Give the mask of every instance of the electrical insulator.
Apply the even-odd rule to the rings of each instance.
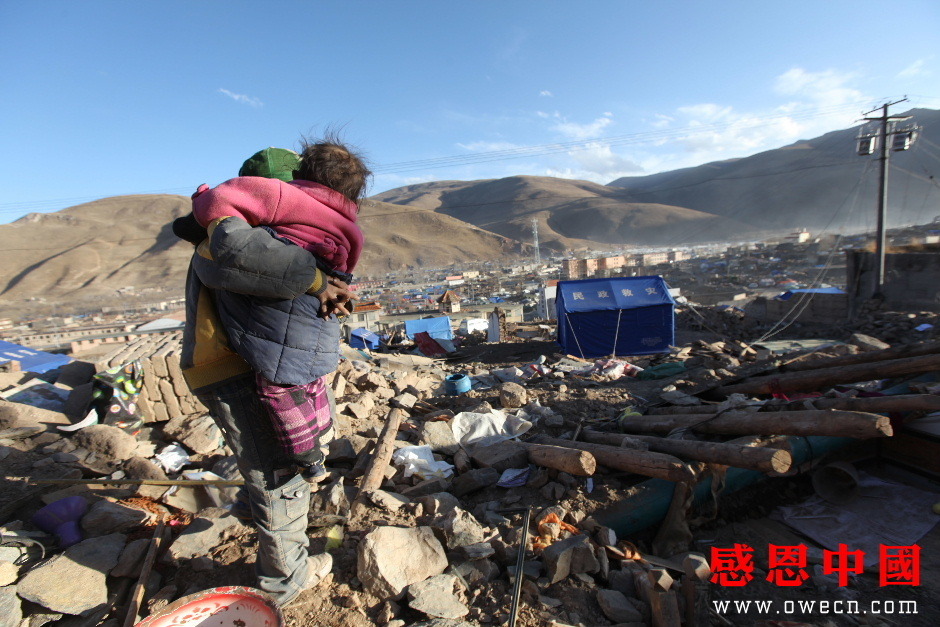
[[[877,146],[877,136],[871,135],[858,137],[858,146],[857,155],[863,156],[870,155],[874,153]]]
[[[901,151],[908,150],[911,146],[916,136],[916,130],[906,130],[895,133],[893,138],[892,147],[892,151]]]

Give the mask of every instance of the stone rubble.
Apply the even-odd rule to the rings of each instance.
[[[330,581],[329,601],[382,627],[421,625],[450,627],[498,624],[507,620],[518,551],[523,541],[521,507],[533,513],[523,570],[523,605],[532,625],[648,624],[650,611],[635,583],[635,571],[651,568],[628,558],[630,540],[592,519],[595,510],[630,495],[622,474],[601,469],[590,479],[530,464],[527,449],[516,441],[462,447],[449,424],[459,412],[492,413],[495,406],[513,417],[521,408],[535,424],[532,433],[570,439],[584,424],[612,427],[620,411],[642,409],[644,403],[701,405],[701,394],[728,380],[773,370],[775,355],[739,341],[733,333],[719,342],[696,341],[667,355],[636,360],[647,371],[663,364],[683,365],[661,380],[613,379],[598,369],[576,376],[571,369],[593,365],[557,355],[537,361],[541,371],[513,366],[502,368],[380,355],[373,360],[345,359],[328,383],[337,393],[337,435],[326,462],[333,476],[313,495],[310,533],[317,542],[324,538],[337,563]],[[97,615],[119,588],[137,581],[158,511],[169,518],[166,547],[148,589],[148,612],[207,585],[223,566],[234,563],[227,553],[252,544],[252,532],[228,511],[236,489],[121,485],[118,479],[162,480],[181,477],[180,471],[166,472],[154,461],[153,452],[178,441],[190,456],[185,470],[210,470],[225,478],[239,475],[214,423],[190,398],[177,394],[176,405],[163,403],[164,395],[176,394],[172,342],[164,341],[122,352],[145,363],[148,420],[137,437],[104,423],[66,434],[45,427],[70,421],[27,406],[0,400],[0,453],[30,472],[54,472],[74,477],[115,479],[115,486],[75,486],[34,493],[35,508],[23,507],[24,492],[2,496],[4,533],[36,533],[50,550],[44,559],[28,547],[0,547],[0,625],[18,625],[24,611],[32,624],[55,623],[60,616]],[[406,476],[401,466],[387,466],[381,488],[363,495],[368,509],[364,520],[346,520],[390,408],[407,412],[394,446],[426,445],[450,471]],[[27,520],[38,506],[72,494],[86,497],[90,506],[81,523],[86,539],[62,552],[51,536],[32,531]],[[844,345],[819,351],[818,358],[886,348],[881,335],[851,335]],[[445,396],[442,382],[450,372],[467,372],[482,381],[482,388],[460,396]],[[496,486],[504,472],[529,469],[514,487]],[[709,314],[731,328],[742,321],[737,314]],[[84,385],[81,368],[68,373],[74,391]],[[661,579],[673,591],[680,585],[681,570]],[[245,571],[250,573],[252,554],[241,548]],[[33,432],[8,431],[33,426]],[[27,567],[12,563],[25,557]]]

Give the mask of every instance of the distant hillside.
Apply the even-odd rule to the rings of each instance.
[[[138,195],[107,198],[48,214],[31,214],[0,228],[0,300],[5,306],[31,298],[44,298],[50,301],[101,299],[110,305],[117,299],[116,290],[133,286],[135,293],[151,293],[155,301],[169,294],[181,295],[192,246],[175,238],[170,227],[172,220],[190,211],[190,198],[172,195]],[[356,272],[360,276],[411,267],[448,266],[456,261],[507,258],[519,251],[519,244],[442,214],[367,200],[363,203],[360,220],[367,244]]]
[[[611,187],[623,189],[631,200],[680,206],[729,218],[755,226],[783,229],[808,228],[868,227],[874,225],[878,178],[878,164],[875,158],[856,156],[856,127],[835,132],[741,159],[709,163],[701,166],[640,177],[621,178],[610,183]],[[888,225],[925,223],[940,215],[940,190],[935,176],[940,175],[940,110],[916,109],[905,113],[914,117],[908,123],[917,123],[923,130],[909,151],[890,153]]]
[[[429,209],[457,218],[482,228],[517,240],[531,241],[533,219],[538,222],[540,243],[545,247],[557,249],[626,244],[665,244],[723,238],[724,234],[754,231],[751,226],[678,206],[633,202],[625,191],[590,182],[546,177],[516,176],[502,179],[462,182],[450,181],[413,185],[377,194],[373,199]]]
[[[366,244],[357,274],[374,274],[407,268],[441,267],[464,261],[507,259],[519,254],[522,248],[518,242],[475,227],[460,220],[424,209],[396,205],[367,198],[362,204],[359,220],[366,237]]]

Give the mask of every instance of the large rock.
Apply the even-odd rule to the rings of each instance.
[[[199,513],[190,524],[171,545],[164,557],[164,561],[191,559],[195,557],[208,554],[210,550],[219,544],[225,531],[239,523],[238,519],[231,515],[225,509],[213,508],[207,508]]]
[[[625,595],[620,592],[613,590],[599,590],[597,596],[597,601],[606,617],[615,623],[628,623],[632,622],[643,623],[643,617],[641,613]]]
[[[400,599],[408,586],[443,572],[448,565],[444,549],[430,527],[405,528],[391,527],[378,527],[364,536],[358,547],[357,574],[366,591],[379,598]]]
[[[500,473],[493,468],[479,468],[467,472],[456,478],[453,482],[451,492],[459,498],[476,491],[484,489],[497,483],[499,479]]]
[[[107,575],[116,564],[125,543],[125,536],[120,533],[85,540],[70,547],[63,553],[52,558],[28,572],[17,585],[17,592],[21,598],[31,601],[56,612],[75,615],[103,607],[107,602],[108,592],[106,582]]]
[[[87,427],[75,433],[72,437],[72,441],[77,447],[86,449],[94,453],[103,461],[117,461],[122,462],[134,457],[138,444],[137,440],[133,436],[118,428],[110,425],[97,424]]]
[[[155,463],[145,458],[139,457],[132,457],[124,463],[123,468],[128,479],[155,480],[167,480],[168,477],[162,468]]]
[[[106,500],[100,500],[94,504],[81,520],[82,529],[89,536],[101,536],[119,532],[126,532],[146,522],[151,516],[147,511]]]
[[[423,512],[436,518],[447,514],[460,504],[457,498],[448,492],[438,492],[423,496],[417,499],[423,506]]]
[[[505,408],[521,408],[527,403],[527,391],[522,385],[512,382],[507,382],[500,385],[499,390],[500,404]]]
[[[420,428],[418,434],[420,442],[430,447],[433,452],[448,455],[453,455],[461,448],[450,426],[447,422],[439,421],[430,421],[424,423]]]
[[[141,457],[134,457],[124,462],[123,469],[129,479],[153,480],[166,480],[168,477],[161,467],[148,459]],[[146,485],[141,484],[136,490],[136,494],[157,500],[168,490],[168,486]]]
[[[356,381],[356,388],[362,392],[370,392],[382,388],[388,388],[388,381],[381,375],[375,372],[369,371],[359,377]]]
[[[40,427],[44,430],[55,425],[68,425],[72,422],[64,413],[40,408],[21,403],[0,399],[0,428],[30,427],[31,426]]]
[[[436,526],[443,531],[449,549],[460,547],[483,542],[485,535],[484,527],[468,512],[459,508],[455,508],[448,513]]]
[[[13,562],[7,561],[0,561],[0,586],[7,586],[10,584],[15,583],[19,575],[19,566]]]
[[[457,619],[469,613],[468,607],[460,601],[456,594],[459,579],[453,575],[440,574],[413,584],[407,588],[410,607],[433,617],[449,619]]]
[[[4,586],[0,588],[0,627],[19,627],[22,620],[22,613],[21,602],[17,594],[16,586]]]
[[[397,511],[404,505],[411,503],[410,499],[400,494],[381,490],[366,491],[366,497],[375,505],[393,512]]]
[[[121,554],[117,563],[111,572],[111,576],[116,577],[123,577],[138,578],[141,572],[146,553],[152,540],[148,538],[142,538],[129,542],[125,547]]]
[[[859,333],[854,333],[850,338],[848,343],[857,347],[861,351],[865,352],[889,349],[891,345],[876,338]]]
[[[187,416],[176,416],[164,425],[164,432],[166,436],[175,440],[196,453],[206,455],[211,454],[223,445],[222,434],[215,422],[207,415],[197,417]]]
[[[544,550],[542,554],[542,560],[551,584],[556,583],[568,576],[580,573],[596,573],[599,569],[599,565],[592,547],[586,535],[578,535],[556,542]]]

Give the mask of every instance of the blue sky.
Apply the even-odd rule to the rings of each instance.
[[[424,181],[495,178],[519,174],[576,178],[605,183],[621,176],[642,175],[755,153],[853,125],[864,110],[907,95],[912,106],[940,109],[940,4],[934,0],[897,0],[891,3],[831,0],[677,2],[519,0],[456,2],[390,0],[333,2],[146,1],[134,2],[15,1],[0,2],[0,113],[4,149],[0,161],[0,223],[33,211],[53,211],[108,196],[137,193],[191,193],[199,183],[217,184],[235,175],[244,158],[268,145],[296,148],[301,134],[315,135],[329,126],[343,126],[345,138],[365,151],[376,173],[369,193]]]

